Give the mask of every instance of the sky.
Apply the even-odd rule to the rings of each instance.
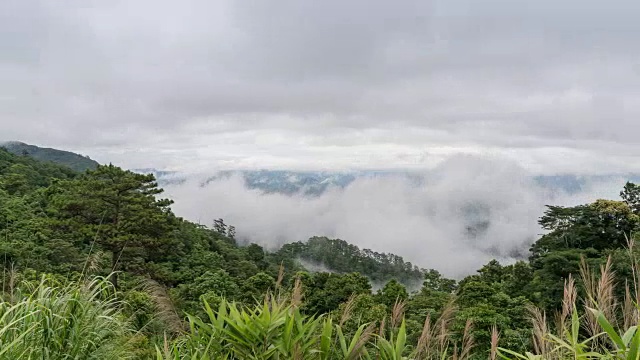
[[[4,0],[0,2],[0,140],[14,140],[77,151],[103,162],[112,162],[129,168],[152,167],[177,170],[277,168],[302,169],[431,168],[460,153],[512,160],[533,173],[607,173],[639,170],[640,96],[640,2],[632,0],[532,1],[506,0],[322,0],[205,0],[128,0],[94,1]]]

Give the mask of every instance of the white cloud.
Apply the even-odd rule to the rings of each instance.
[[[594,183],[582,193],[571,195],[550,193],[534,184],[529,173],[511,162],[470,156],[453,158],[443,163],[434,171],[426,174],[426,182],[419,186],[403,177],[360,178],[344,189],[333,189],[316,198],[263,193],[246,188],[242,179],[237,177],[212,182],[200,188],[200,179],[196,178],[186,184],[167,186],[167,193],[176,200],[174,208],[177,214],[209,226],[215,218],[221,217],[228,223],[237,227],[239,237],[273,248],[287,242],[300,241],[316,235],[341,238],[361,247],[398,254],[421,267],[435,268],[450,276],[458,277],[472,272],[494,257],[504,261],[512,261],[515,254],[527,254],[528,247],[542,232],[536,221],[543,212],[545,204],[559,204],[574,205],[594,200],[599,197],[615,197],[622,185],[622,180]],[[468,238],[466,226],[487,220],[491,225],[475,239]]]

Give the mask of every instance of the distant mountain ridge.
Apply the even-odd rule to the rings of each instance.
[[[211,182],[236,175],[240,175],[244,180],[246,186],[251,189],[259,189],[266,193],[277,193],[289,195],[300,194],[315,196],[320,195],[325,192],[328,188],[333,187],[343,188],[353,182],[360,175],[353,173],[325,172],[301,172],[278,170],[245,170],[243,171],[223,171],[205,181],[205,185]]]
[[[289,195],[319,196],[331,188],[344,188],[359,179],[365,179],[391,177],[402,177],[417,185],[422,184],[428,175],[409,172],[395,171],[360,171],[346,172],[267,170],[226,170],[201,178],[202,186],[235,176],[241,176],[247,188],[261,191],[268,194],[277,193]],[[586,190],[589,184],[614,180],[622,180],[640,183],[640,174],[627,174],[579,175],[570,174],[556,175],[539,175],[530,177],[533,183],[542,188],[552,191],[573,194]],[[134,170],[135,172],[148,173],[153,173],[161,185],[174,185],[183,183],[191,179],[189,175],[171,171],[162,171],[150,168]]]
[[[50,148],[46,148],[15,141],[6,142],[0,143],[0,147],[4,148],[11,153],[18,155],[22,155],[29,156],[39,161],[55,163],[56,164],[66,166],[76,171],[83,172],[87,170],[94,169],[100,164],[86,156],[67,151]]]
[[[247,188],[259,190],[265,193],[276,193],[290,195],[318,196],[331,188],[344,188],[359,179],[368,178],[393,177],[401,176],[416,184],[421,184],[425,179],[425,175],[411,172],[378,170],[345,172],[335,171],[305,171],[271,170],[262,169],[258,170],[226,170],[215,172],[201,179],[203,186],[216,181],[229,178],[233,176],[241,176]],[[86,156],[63,150],[41,147],[16,141],[0,142],[0,146],[17,155],[26,155],[38,160],[63,165],[80,172],[95,168],[100,164]],[[540,187],[571,194],[581,192],[590,182],[604,181],[623,178],[636,183],[640,183],[640,174],[627,174],[583,175],[564,174],[532,176],[533,181]],[[153,173],[161,186],[181,184],[190,179],[189,175],[174,171],[160,170],[151,167],[131,170],[140,173]]]

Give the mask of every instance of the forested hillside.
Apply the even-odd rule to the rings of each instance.
[[[83,171],[96,168],[99,164],[95,161],[86,156],[83,156],[72,152],[49,148],[45,148],[14,141],[1,143],[0,145],[13,154],[18,155],[28,156],[40,161],[53,163],[66,166],[77,171]]]
[[[22,156],[16,156],[4,150],[0,149],[0,170],[2,185],[2,189],[12,195],[22,195],[47,186],[55,179],[69,179],[79,175],[74,171],[66,167],[50,163],[40,162],[30,157]]]
[[[164,199],[153,175],[137,174],[108,164],[80,174],[60,165],[41,162],[0,149],[0,255],[3,265],[0,329],[0,358],[93,359],[444,359],[493,359],[499,352],[507,358],[517,358],[507,351],[540,353],[544,359],[597,358],[580,355],[593,351],[612,359],[634,354],[640,347],[640,337],[633,326],[638,324],[638,264],[633,240],[640,224],[640,187],[630,183],[623,188],[621,201],[601,200],[572,208],[549,206],[539,221],[547,233],[532,245],[529,260],[507,265],[493,261],[459,282],[442,277],[436,270],[423,270],[395,255],[360,249],[344,241],[318,237],[287,245],[272,254],[254,244],[238,244],[234,238],[235,227],[212,218],[210,227],[194,224],[173,214],[170,200]],[[304,269],[305,262],[332,269],[332,273]],[[416,291],[408,291],[406,285],[417,280],[421,283]],[[380,290],[372,291],[372,282],[381,283]]]
[[[304,242],[297,242],[284,245],[274,256],[284,262],[292,263],[299,260],[308,267],[315,267],[329,271],[341,273],[357,272],[365,276],[372,282],[377,284],[386,282],[394,279],[408,287],[412,287],[417,284],[421,284],[426,270],[418,267],[409,262],[405,262],[403,258],[394,254],[379,253],[369,249],[361,249],[343,240],[337,239],[329,239],[325,237],[314,237]]]

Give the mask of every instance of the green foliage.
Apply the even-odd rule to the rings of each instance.
[[[0,145],[6,149],[10,153],[21,156],[26,156],[45,163],[52,163],[64,166],[76,171],[81,172],[97,168],[99,164],[95,161],[87,157],[71,152],[48,148],[43,148],[18,142],[9,142]]]
[[[382,320],[386,318],[390,311],[384,304],[380,304],[371,294],[360,294],[354,296],[347,301],[341,304],[337,310],[332,313],[334,320],[342,325],[342,331],[346,334],[354,334],[362,324],[376,323],[378,326]]]
[[[376,297],[379,303],[386,305],[390,310],[396,302],[401,301],[406,301],[409,295],[405,287],[401,284],[395,280],[389,280],[381,290],[379,290]]]
[[[270,275],[264,272],[259,272],[249,278],[243,282],[243,287],[241,290],[242,295],[245,302],[250,303],[260,298],[264,294],[271,290],[275,287],[276,280]]]
[[[422,286],[425,289],[432,291],[442,292],[449,293],[453,292],[456,288],[457,284],[455,280],[445,278],[437,271],[432,269],[424,272],[424,280]]]
[[[80,241],[87,247],[97,246],[111,255],[111,263],[110,272],[118,271],[122,269],[137,273],[144,272],[146,262],[154,259],[157,255],[168,251],[171,244],[169,237],[176,228],[177,222],[169,207],[173,201],[154,197],[164,191],[158,188],[153,175],[143,175],[123,170],[112,165],[98,166],[96,170],[89,171],[76,179],[58,182],[47,191],[48,206],[46,210],[53,222],[52,226],[60,238],[73,236],[75,241]],[[117,278],[115,272],[111,279],[117,287]]]
[[[509,344],[510,348],[520,350],[528,347],[530,337],[528,312],[526,308],[532,304],[523,296],[513,297],[504,291],[509,287],[509,267],[503,267],[496,261],[492,261],[478,271],[479,275],[473,275],[463,280],[458,291],[457,303],[460,307],[454,326],[460,333],[470,319],[474,325],[471,333],[478,343],[477,350],[487,352],[490,348],[493,327],[496,326],[503,331],[503,343]]]
[[[376,343],[377,354],[377,358],[383,360],[400,360],[409,359],[405,356],[408,352],[409,348],[406,342],[406,325],[403,319],[400,328],[396,331],[391,332],[388,340],[383,336],[379,336]]]
[[[276,257],[302,260],[323,266],[335,272],[342,273],[357,272],[367,277],[374,283],[384,283],[390,280],[394,279],[409,287],[413,287],[421,281],[424,270],[413,265],[409,262],[405,262],[403,258],[394,254],[380,253],[367,249],[361,249],[343,240],[337,239],[329,239],[325,237],[312,237],[306,242],[298,242],[284,245],[277,253]]]
[[[66,285],[59,284],[52,280],[44,278],[40,283],[21,283],[14,293],[6,295],[0,304],[0,359],[129,359],[128,324],[121,316],[120,305],[109,283],[101,279],[95,279],[89,282],[72,282]]]
[[[640,214],[640,186],[631,182],[627,182],[624,187],[620,194],[621,198],[623,199],[624,203],[628,205],[629,207],[636,215]]]
[[[241,308],[237,304],[222,301],[215,312],[205,300],[206,320],[190,315],[190,332],[178,340],[168,349],[163,352],[158,348],[158,358],[173,359],[254,359],[258,360],[277,359],[330,359],[333,329],[331,321],[322,317],[304,317],[296,307],[276,302],[265,303],[252,309]]]
[[[0,188],[9,194],[23,195],[40,187],[45,187],[49,185],[56,179],[67,179],[75,177],[76,173],[70,169],[63,166],[40,162],[28,157],[15,156],[4,149],[0,148]]]
[[[314,314],[325,314],[337,309],[340,304],[348,300],[351,296],[361,294],[371,294],[371,286],[367,278],[358,273],[340,274],[317,273],[309,278],[307,282],[303,282],[304,288],[304,296],[306,300],[303,309],[305,313]]]
[[[614,292],[615,278],[610,266],[610,259],[608,259],[606,265],[602,266],[599,275],[591,272],[590,267],[583,263],[581,270],[581,281],[584,285],[585,295],[583,299],[577,298],[577,289],[571,277],[565,282],[562,309],[558,314],[556,323],[552,327],[548,325],[544,314],[535,309],[533,318],[535,353],[528,351],[518,352],[500,347],[499,352],[502,359],[552,359],[556,360],[575,359],[640,359],[640,332],[637,331],[639,318],[637,316],[638,306],[640,298],[637,292],[633,295],[627,290],[627,298],[624,303],[617,303],[611,296]],[[632,267],[636,275],[640,266],[635,258]],[[585,305],[583,313],[578,310],[581,303]],[[635,274],[632,278],[636,283],[639,279]]]
[[[213,303],[222,298],[237,299],[240,294],[240,289],[238,285],[230,275],[225,270],[218,270],[214,272],[208,271],[189,282],[181,284],[177,287],[177,294],[180,299],[184,299],[183,308],[190,312],[198,312],[200,305],[200,301],[203,297]]]
[[[415,359],[417,351],[411,357],[407,357],[411,351],[407,341],[405,324],[403,320],[398,329],[392,330],[388,338],[383,335],[374,336],[372,324],[363,323],[351,334],[345,333],[342,325],[334,323],[332,319],[322,316],[304,315],[293,303],[289,304],[285,301],[270,301],[250,309],[242,308],[236,304],[223,301],[215,312],[205,301],[206,319],[190,316],[190,332],[177,340],[163,351],[158,348],[157,359],[253,359],[260,360],[293,359],[315,359],[319,360],[340,359]]]
[[[626,245],[626,237],[638,228],[639,218],[625,202],[609,200],[598,200],[591,204],[567,208],[556,206],[548,206],[548,209],[541,218],[539,222],[542,227],[551,232],[546,235],[532,247],[532,259],[536,259],[551,251],[574,249],[594,249],[598,251],[623,247]]]

